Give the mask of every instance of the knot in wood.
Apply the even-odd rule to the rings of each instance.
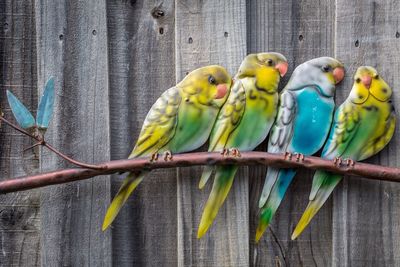
[[[163,10],[158,7],[156,7],[152,9],[151,14],[153,18],[157,19],[164,16],[165,14]]]

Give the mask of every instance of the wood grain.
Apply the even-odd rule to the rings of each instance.
[[[105,1],[43,1],[36,2],[36,9],[38,84],[40,89],[50,76],[54,76],[56,92],[55,111],[47,136],[48,141],[65,153],[79,160],[90,162],[99,162],[110,158],[109,118],[108,59],[106,17]],[[41,258],[43,266],[109,266],[111,262],[111,233],[100,231],[104,214],[110,199],[110,183],[108,177],[99,177],[92,180],[54,187],[42,190],[41,199],[41,243],[42,249]],[[47,151],[41,153],[41,168],[45,170],[63,167],[66,163]]]
[[[7,118],[13,117],[6,104],[5,89],[9,88],[35,113],[41,88],[50,76],[55,76],[57,94],[55,114],[46,137],[50,143],[67,154],[82,161],[93,162],[126,158],[136,139],[147,111],[162,92],[183,78],[188,71],[209,64],[223,64],[233,75],[247,52],[278,51],[289,59],[290,70],[283,83],[287,83],[294,66],[317,56],[335,56],[346,64],[346,79],[337,91],[337,104],[341,103],[347,96],[351,86],[351,76],[359,65],[373,65],[393,88],[395,106],[399,104],[400,45],[399,3],[395,0],[280,1],[276,0],[198,1],[169,0],[67,1],[20,1],[2,0],[0,4],[0,103]],[[399,266],[400,185],[396,183],[372,181],[364,179],[344,179],[307,229],[297,241],[290,241],[290,235],[306,205],[311,183],[311,171],[301,171],[290,188],[269,230],[258,246],[253,243],[258,216],[257,202],[265,177],[265,167],[242,168],[236,178],[227,200],[206,236],[197,241],[196,234],[202,210],[211,188],[211,183],[201,192],[197,187],[201,167],[173,170],[158,170],[149,175],[129,200],[110,230],[103,233],[100,228],[107,206],[124,176],[102,177],[72,184],[0,196],[0,266],[13,266],[250,266]],[[0,178],[30,174],[67,166],[65,162],[45,151],[32,150],[22,156],[21,151],[32,142],[6,126],[0,129]],[[398,167],[399,130],[389,146],[367,162]],[[257,150],[265,150],[265,142]]]
[[[330,205],[329,201],[311,225],[297,241],[291,241],[290,236],[307,203],[309,191],[311,187],[310,171],[300,171],[289,188],[283,201],[269,228],[258,245],[254,244],[255,231],[258,223],[258,201],[264,182],[266,171],[264,167],[254,167],[250,172],[250,238],[250,264],[256,266],[330,266],[332,246]],[[295,67],[307,60],[321,56],[333,56],[335,7],[332,1],[323,2],[305,1],[262,1],[254,0],[247,3],[247,43],[249,52],[273,51],[280,52],[286,56],[289,62],[289,72],[281,83],[281,88],[285,85]],[[259,149],[267,149],[264,143]]]
[[[36,68],[36,40],[34,6],[31,1],[16,1],[8,0],[0,2],[0,105],[8,119],[13,117],[8,105],[6,95],[6,89],[10,90],[34,113],[37,106],[37,95],[36,85],[37,81]],[[0,196],[0,266],[19,266],[40,265],[40,199],[40,190],[26,191]],[[0,181],[11,175],[24,175],[35,174],[38,170],[39,164],[37,151],[31,150],[23,154],[23,149],[31,145],[32,141],[3,124],[0,130]]]
[[[219,212],[218,216],[206,235],[200,241],[196,238],[198,226],[203,208],[211,188],[211,182],[200,192],[198,188],[198,184],[201,173],[201,168],[191,168],[178,171],[178,266],[248,266],[248,218],[248,195],[247,168],[244,168],[237,174],[230,193],[225,203]],[[176,64],[177,82],[185,76],[185,73],[198,67],[213,64],[220,64],[227,68],[230,73],[235,73],[246,53],[246,40],[245,1],[176,1]]]
[[[111,158],[116,159],[126,158],[130,153],[137,138],[146,115],[151,106],[164,91],[175,84],[175,45],[174,41],[175,31],[174,20],[175,14],[174,1],[142,1],[109,1],[107,5],[108,15],[108,36],[110,47],[110,102]],[[177,227],[176,202],[176,170],[156,170],[147,176],[127,202],[112,226],[113,243],[113,266],[177,266],[177,254],[176,231]],[[126,174],[113,176],[112,181],[113,196],[117,191]]]
[[[362,179],[345,180],[335,191],[333,207],[333,266],[400,266],[400,261],[398,239],[400,235],[400,201],[400,185],[396,183],[366,181]],[[393,89],[393,102],[397,108],[400,102],[399,86],[400,60],[399,18],[398,13],[400,6],[399,1],[365,1],[361,3],[355,0],[347,1],[338,0],[337,5],[337,26],[335,50],[337,57],[341,59],[347,67],[347,73],[343,90],[339,92],[339,99],[343,100],[348,94],[352,85],[352,76],[359,65],[370,65],[376,68],[382,77]],[[397,130],[387,148],[372,158],[368,162],[385,165],[398,166],[400,132]]]

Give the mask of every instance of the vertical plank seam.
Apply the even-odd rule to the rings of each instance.
[[[335,261],[334,256],[336,255],[335,252],[335,242],[334,229],[335,225],[334,224],[334,220],[333,215],[334,217],[335,201],[336,203],[335,198],[336,194],[333,194],[332,199],[332,207],[330,211],[331,215],[331,243],[332,241],[331,248],[331,263],[333,267],[335,265]],[[337,45],[336,41],[337,35],[337,12],[338,12],[337,8],[338,4],[337,1],[339,0],[335,0],[334,3],[335,7],[334,8],[334,24],[333,43],[333,55],[335,59],[337,56]],[[335,103],[336,101],[336,96],[335,98]]]

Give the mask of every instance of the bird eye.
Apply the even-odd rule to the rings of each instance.
[[[356,83],[360,83],[361,81],[361,79],[360,78],[356,78]]]
[[[266,62],[268,66],[272,66],[274,62],[273,61],[272,59],[268,59]]]
[[[325,72],[329,72],[331,69],[332,68],[328,65],[326,65],[322,67],[322,71]]]
[[[216,84],[216,79],[212,76],[210,75],[208,79],[209,83],[212,84]]]
[[[380,78],[378,74],[377,73],[374,77],[374,79],[378,80]]]

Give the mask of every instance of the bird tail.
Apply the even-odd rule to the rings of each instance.
[[[143,179],[145,174],[143,173],[135,174],[130,172],[124,180],[118,192],[114,198],[107,211],[103,222],[102,229],[104,231],[109,227],[114,220],[118,214],[120,210],[131,194],[140,183]]]
[[[212,173],[213,169],[213,167],[209,166],[205,166],[199,183],[199,189],[203,189],[204,185],[205,186],[209,179]]]
[[[264,206],[261,208],[259,222],[256,232],[256,242],[258,242],[269,225],[283,198],[287,189],[296,173],[296,170],[292,169],[279,169],[277,175],[276,182],[272,186],[267,198]],[[266,178],[267,179],[269,178],[268,174]]]
[[[323,205],[327,199],[341,179],[341,175],[334,174],[327,172],[321,171],[317,171],[314,176],[313,181],[313,187],[310,196],[310,200],[308,205],[296,227],[291,237],[292,240],[296,239],[300,235]]]
[[[264,206],[269,196],[273,189],[274,185],[275,185],[279,175],[280,169],[278,168],[269,167],[267,171],[267,174],[265,180],[264,186],[258,204],[260,209]]]
[[[218,166],[217,168],[212,190],[205,206],[201,219],[199,226],[197,237],[200,238],[205,234],[211,225],[217,214],[219,209],[222,205],[228,194],[233,182],[234,177],[238,168],[237,166],[227,165],[229,166]]]

